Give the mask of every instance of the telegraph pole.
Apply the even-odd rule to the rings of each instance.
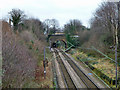
[[[115,48],[115,56],[116,68],[116,80],[115,85],[116,83],[116,90],[117,88],[117,76],[118,78],[117,71],[118,73],[117,68],[117,63],[118,65],[117,58],[117,54],[118,42],[118,33],[120,29],[120,1],[118,1],[118,6],[117,4],[118,10],[118,27],[115,32],[115,39],[116,43]]]
[[[120,0],[119,0],[118,5],[118,34],[120,34]],[[120,44],[119,42],[118,45],[119,47],[120,45]],[[119,35],[118,39],[119,39],[120,39],[119,37],[120,37]],[[118,40],[118,42],[120,41],[120,40]],[[119,76],[118,77],[119,79]],[[119,81],[119,80],[118,79],[118,81]],[[116,87],[117,87],[117,86],[116,85]]]
[[[119,0],[118,5],[118,34],[120,34],[120,0]],[[120,41],[119,39],[118,41]],[[120,45],[119,44],[119,46],[120,46]]]

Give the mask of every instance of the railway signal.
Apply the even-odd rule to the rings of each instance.
[[[45,56],[46,50],[46,48],[51,48],[49,47],[44,47],[44,58],[43,62],[44,72],[44,80],[46,77],[46,67],[48,67],[48,60],[46,60],[46,54]]]
[[[44,59],[43,63],[44,69],[44,78],[46,78],[46,71],[45,60],[45,47],[44,50]]]

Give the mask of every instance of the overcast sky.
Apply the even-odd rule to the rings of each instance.
[[[44,21],[46,19],[53,19],[53,18],[58,20],[60,24],[60,26],[62,26],[66,23],[71,19],[77,19],[81,20],[82,24],[88,27],[89,27],[89,21],[92,16],[94,12],[98,6],[102,1],[103,0],[0,0],[0,19],[3,18],[8,17],[6,16],[8,12],[12,10],[12,8],[18,8],[24,11],[25,11],[26,14],[30,17],[38,18],[42,21]]]

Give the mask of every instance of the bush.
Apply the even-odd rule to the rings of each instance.
[[[14,34],[15,33],[11,32],[9,25],[5,22],[3,22],[2,35],[3,42],[2,43],[2,48],[3,64],[3,71],[4,71],[3,75],[2,84],[3,88],[7,87],[7,88],[11,87],[12,88],[23,88],[24,84],[28,82],[30,82],[30,80],[34,78],[35,72],[34,73],[37,62],[37,60],[33,57],[31,53],[24,44],[20,44],[20,42],[22,39]]]
[[[86,64],[100,77],[106,82],[106,80],[108,84],[111,85],[115,85],[115,80],[112,79],[107,76],[99,70],[88,63]]]
[[[105,34],[107,35],[102,35],[100,39],[101,39],[101,40],[104,44],[109,46],[112,45],[113,45],[113,40],[114,42],[113,37],[111,34]]]

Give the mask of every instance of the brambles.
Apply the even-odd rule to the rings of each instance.
[[[84,50],[81,51],[81,50],[72,49],[72,51],[70,51],[75,53],[72,53],[72,55],[76,60],[84,62],[85,64],[89,66],[89,68],[90,68],[102,79],[108,84],[112,87],[116,86],[115,85],[115,66],[113,61],[111,62],[112,61],[107,58],[104,58],[100,56],[98,55],[100,54],[97,55],[96,51],[95,51],[89,50],[93,52],[95,53],[91,53],[94,55],[87,56],[89,55],[87,51],[90,51],[88,50],[84,51],[86,52],[83,52]],[[119,71],[119,66],[118,69]],[[119,75],[119,72],[118,73]]]
[[[3,81],[3,86],[4,88],[7,87],[21,88],[26,82],[27,81],[29,81],[34,78],[34,72],[36,65],[37,60],[33,57],[32,56],[31,54],[24,44],[19,44],[21,39],[18,37],[12,32],[11,31],[7,23],[5,22],[3,22],[3,29],[2,27],[3,34],[2,39],[3,37],[2,49],[3,53],[2,51],[3,61],[3,68],[4,74],[3,79],[2,83]]]
[[[28,25],[29,30],[24,29],[26,28],[21,29],[22,31],[17,34],[12,32],[12,31],[7,22],[3,22],[3,30],[2,28],[3,34],[3,39],[2,48],[3,54],[2,52],[3,58],[3,78],[3,83],[2,81],[3,88],[9,88],[7,87],[16,88],[30,88],[35,87],[33,88],[47,87],[45,86],[50,87],[48,86],[52,87],[50,73],[51,75],[51,70],[46,70],[48,71],[47,74],[48,79],[44,80],[42,74],[43,76],[43,72],[42,71],[44,70],[42,65],[42,61],[44,57],[43,55],[43,51],[45,44],[44,37],[41,36],[42,33],[39,33],[40,37],[37,37],[35,33],[34,34],[30,28],[32,24]],[[37,71],[36,72],[36,68],[38,65],[39,72],[38,70],[39,75],[37,76],[40,80],[38,81],[35,79],[36,75],[35,75]],[[51,69],[50,68],[49,62],[48,65],[47,69]],[[40,26],[36,27],[36,32],[38,30],[37,28]],[[47,82],[49,83],[44,83]]]

